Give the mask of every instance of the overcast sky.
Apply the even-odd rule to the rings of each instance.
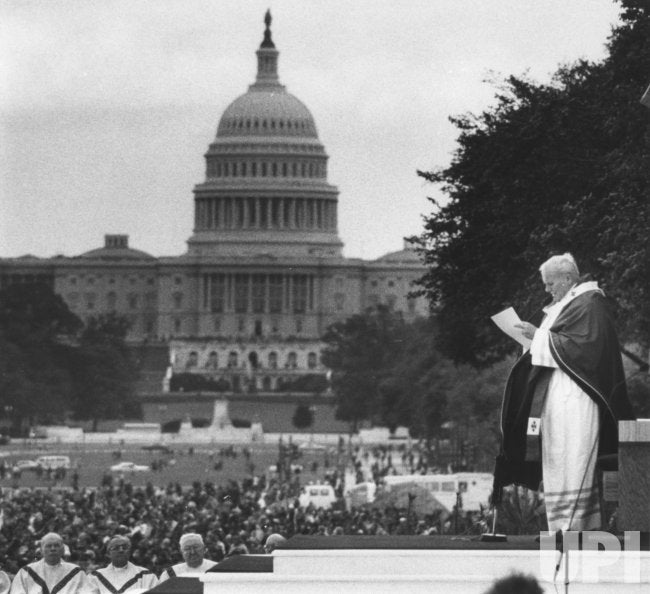
[[[256,79],[256,53],[263,36],[265,10],[271,7],[273,39],[279,52],[279,80],[310,109],[329,157],[329,182],[339,188],[339,230],[347,256],[369,258],[402,248],[402,237],[419,233],[436,190],[416,176],[415,171],[448,164],[458,135],[447,117],[467,112],[479,113],[493,101],[495,87],[484,80],[527,72],[533,79],[546,83],[557,65],[581,58],[602,59],[608,34],[618,18],[618,6],[610,0],[273,0],[2,0],[0,10],[0,257],[75,255],[102,245],[104,233],[129,233],[130,245],[158,256],[184,254],[193,223],[193,187],[204,180],[204,156],[224,109]]]

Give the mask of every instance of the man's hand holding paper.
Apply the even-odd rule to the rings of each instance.
[[[513,308],[510,307],[490,317],[494,322],[502,331],[522,345],[526,349],[530,347],[531,342],[535,329],[533,325],[527,322],[522,322]]]

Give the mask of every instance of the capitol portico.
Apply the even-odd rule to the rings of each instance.
[[[267,12],[263,40],[257,51],[257,76],[246,92],[227,106],[219,122],[216,135],[205,154],[205,179],[194,187],[194,228],[185,255],[159,258],[130,247],[127,235],[106,235],[104,246],[72,257],[0,259],[0,288],[13,283],[40,280],[49,283],[81,319],[112,311],[125,316],[132,322],[128,338],[133,344],[166,345],[170,364],[165,387],[178,374],[197,374],[232,392],[287,391],[296,377],[326,373],[320,361],[321,338],[329,325],[383,303],[402,313],[407,320],[427,313],[428,307],[423,297],[412,297],[413,283],[425,271],[419,257],[409,246],[371,261],[344,257],[337,224],[338,188],[328,182],[328,157],[309,109],[280,83],[277,51],[271,32],[271,18]]]

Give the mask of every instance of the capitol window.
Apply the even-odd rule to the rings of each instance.
[[[219,368],[218,367],[218,355],[216,351],[211,351],[209,354],[208,358],[205,365],[206,368],[215,369]]]
[[[276,352],[270,352],[268,358],[268,365],[270,369],[277,369],[278,361],[278,357]]]
[[[190,351],[189,356],[186,364],[186,368],[192,368],[197,366],[198,364],[198,353],[195,351]]]
[[[236,313],[246,313],[248,309],[249,276],[245,274],[236,274],[234,278],[234,297],[235,301],[234,306]]]
[[[254,313],[263,313],[265,308],[266,300],[266,275],[260,274],[254,274],[252,277],[252,309]]]
[[[174,307],[179,310],[182,306],[183,300],[183,293],[177,292],[173,294]]]
[[[315,369],[317,366],[317,357],[316,353],[312,352],[311,351],[308,355],[307,364],[309,369]]]

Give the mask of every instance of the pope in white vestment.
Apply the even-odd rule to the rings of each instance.
[[[575,381],[559,367],[551,352],[549,332],[561,311],[576,297],[589,291],[599,291],[596,282],[586,282],[575,286],[559,300],[546,308],[546,316],[535,333],[531,345],[532,365],[553,368],[541,416],[541,435],[544,496],[549,530],[597,530],[600,526],[599,498],[595,473],[599,433],[599,412],[597,403],[585,393]]]
[[[576,262],[570,254],[551,257],[540,268],[543,284],[552,297],[552,304],[545,308],[546,317],[538,327],[527,321],[515,325],[531,343],[514,365],[507,380],[501,416],[502,447],[495,468],[493,502],[499,503],[503,487],[513,483],[537,490],[542,482],[549,531],[567,530],[580,531],[598,529],[601,524],[596,468],[598,459],[616,456],[618,445],[617,421],[635,417],[627,395],[621,353],[612,313],[603,292],[595,282],[581,279]]]

